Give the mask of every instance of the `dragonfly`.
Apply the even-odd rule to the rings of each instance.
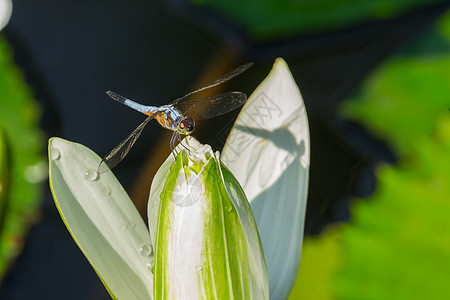
[[[106,92],[109,97],[116,101],[147,115],[146,119],[118,145],[106,156],[103,158],[98,167],[98,172],[103,173],[113,168],[123,160],[133,146],[147,124],[154,118],[161,126],[174,132],[169,143],[173,151],[176,140],[181,141],[181,135],[189,135],[195,130],[195,120],[199,120],[210,119],[232,111],[241,106],[247,101],[247,97],[244,93],[235,91],[227,92],[203,98],[189,98],[190,96],[223,83],[241,74],[251,67],[254,63],[246,63],[211,82],[185,95],[174,100],[170,104],[159,106],[149,106],[140,104],[116,93],[111,91]]]

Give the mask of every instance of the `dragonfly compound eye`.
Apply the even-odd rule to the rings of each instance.
[[[185,134],[190,134],[195,128],[195,124],[194,120],[190,117],[185,117],[179,124],[179,129],[180,133]]]

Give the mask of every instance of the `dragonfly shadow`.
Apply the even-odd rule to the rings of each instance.
[[[294,135],[286,128],[280,128],[273,131],[266,130],[261,128],[250,127],[241,125],[235,125],[235,129],[266,141],[272,142],[275,146],[288,152],[295,157],[300,157],[305,154],[305,143],[302,139],[298,145]]]
[[[261,185],[268,184],[259,194],[252,195],[251,204],[252,211],[259,231],[269,274],[270,294],[277,294],[282,287],[276,283],[292,280],[288,277],[283,280],[274,280],[278,274],[283,274],[283,270],[296,270],[300,261],[307,197],[309,169],[309,161],[307,157],[306,143],[304,139],[299,140],[286,128],[282,128],[271,131],[259,128],[253,128],[239,125],[234,128],[260,139],[260,143],[268,142],[285,151],[284,164],[275,170],[266,170],[271,174],[262,174],[256,170],[252,176],[257,176]],[[280,249],[294,249],[287,252],[282,260],[279,255]],[[268,182],[264,180],[265,175],[270,176],[272,180]],[[293,281],[288,284],[293,284]]]

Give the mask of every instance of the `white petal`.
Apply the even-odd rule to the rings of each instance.
[[[11,16],[12,10],[12,5],[11,0],[0,0],[0,31],[7,24]]]
[[[152,299],[152,278],[151,269],[153,262],[153,252],[149,234],[144,222],[128,196],[118,181],[110,171],[100,175],[95,172],[101,159],[86,147],[57,138],[52,138],[49,143],[50,177],[50,183],[56,203],[65,223],[76,242],[96,271],[111,294],[118,299]]]
[[[151,185],[148,206],[148,223],[151,237],[152,241],[152,245],[154,245],[155,232],[156,224],[158,216],[159,211],[158,211],[160,199],[160,196],[162,192],[167,178],[171,168],[175,160],[173,154],[170,154],[165,161],[158,170],[153,179]],[[182,140],[183,145],[178,144],[173,152],[178,153],[187,148],[194,152],[192,154],[198,156],[198,160],[202,160],[204,164],[207,156],[207,152],[211,151],[210,145],[204,145],[200,143],[194,138],[190,136],[188,136]]]
[[[299,90],[285,62],[281,59],[277,59],[271,72],[251,96],[242,110],[228,138],[223,151],[222,160],[234,174],[242,186],[251,204],[262,242],[269,275],[270,299],[286,299],[294,283],[300,261],[308,183],[310,148],[308,122],[304,104]]]

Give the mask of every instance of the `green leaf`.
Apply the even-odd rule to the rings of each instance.
[[[66,225],[74,239],[89,261],[109,291],[112,297],[118,299],[152,299],[152,284],[153,280],[151,270],[153,260],[152,245],[148,231],[141,217],[128,196],[118,181],[110,171],[99,175],[96,171],[101,159],[89,149],[79,144],[69,142],[59,138],[52,138],[49,142],[50,184],[58,209]]]
[[[22,72],[15,65],[12,58],[13,53],[0,34],[0,89],[1,93],[0,108],[0,127],[3,131],[6,142],[3,147],[8,150],[9,178],[7,197],[8,205],[3,209],[0,242],[0,279],[5,271],[19,254],[24,244],[25,236],[31,224],[37,220],[39,203],[42,197],[43,182],[47,180],[47,174],[48,168],[46,159],[43,154],[46,142],[39,127],[40,111],[31,91],[27,86]],[[0,16],[3,12],[0,7]]]
[[[4,216],[5,218],[5,209],[8,200],[7,195],[7,191],[9,187],[9,181],[10,171],[8,149],[7,140],[4,132],[0,127],[0,236],[3,231],[3,225],[5,221]]]
[[[442,52],[420,53],[416,56],[392,58],[379,67],[367,80],[356,100],[343,103],[342,108],[348,117],[366,126],[369,132],[386,141],[397,154],[399,162],[394,166],[380,164],[377,169],[378,191],[368,200],[355,202],[352,212],[353,220],[345,229],[341,238],[344,246],[341,253],[345,263],[334,279],[336,297],[340,299],[450,299],[448,284],[450,265],[450,218],[450,154],[450,115],[449,111],[450,77],[450,48],[448,43]]]
[[[444,0],[387,0],[368,1],[342,0],[338,1],[320,0],[313,1],[271,0],[249,0],[245,1],[233,0],[188,0],[192,3],[205,9],[212,10],[230,20],[244,32],[254,41],[261,43],[290,38],[298,38],[299,35],[340,29],[358,25],[363,22],[392,18],[408,11],[418,9],[423,6]]]
[[[272,70],[268,76],[255,91],[244,106],[230,134],[223,150],[222,161],[234,174],[245,191],[255,217],[262,242],[269,275],[270,299],[286,299],[294,283],[300,260],[306,204],[309,170],[310,145],[308,123],[304,104],[299,90],[285,62],[281,59],[277,59]]]

